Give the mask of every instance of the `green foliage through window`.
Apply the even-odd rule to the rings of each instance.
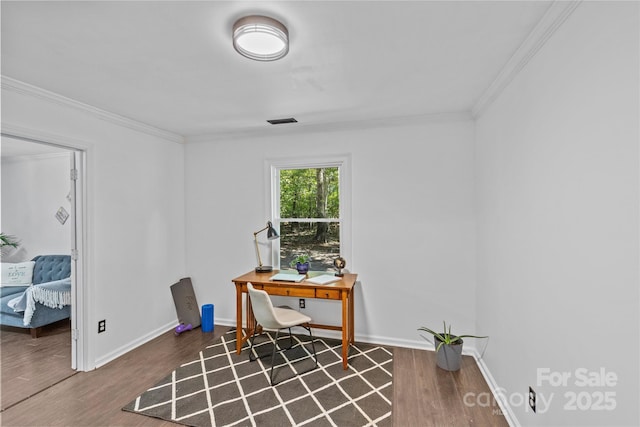
[[[339,168],[335,167],[326,168],[280,169],[280,258],[281,266],[289,265],[289,261],[299,254],[305,253],[311,257],[311,270],[324,270],[332,268],[332,260],[340,254],[340,243]]]
[[[339,218],[339,174],[338,167],[332,168],[300,169],[286,169],[280,171],[280,218]]]

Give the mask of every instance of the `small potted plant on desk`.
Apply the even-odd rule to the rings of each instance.
[[[422,337],[433,344],[435,348],[437,360],[437,366],[448,371],[456,371],[460,369],[462,354],[463,338],[488,338],[488,336],[460,335],[458,336],[451,334],[451,324],[447,329],[446,322],[443,322],[444,330],[441,334],[425,327],[418,328],[419,331],[423,331],[432,334],[434,338],[433,342],[423,334]]]
[[[306,274],[309,270],[310,266],[309,261],[310,259],[308,255],[302,254],[303,255],[298,255],[290,262],[290,266],[294,268],[298,271],[299,274]]]

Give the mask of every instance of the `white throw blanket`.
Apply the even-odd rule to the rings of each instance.
[[[70,278],[30,286],[24,291],[22,295],[10,301],[6,304],[16,312],[24,312],[23,324],[28,327],[36,308],[36,302],[48,307],[61,309],[65,306],[71,304],[71,294],[70,290],[71,280]]]

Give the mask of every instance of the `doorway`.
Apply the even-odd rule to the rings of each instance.
[[[86,210],[86,153],[84,148],[45,137],[32,138],[13,132],[2,131],[2,148],[1,152],[4,164],[7,157],[20,158],[27,164],[30,159],[44,159],[57,156],[58,161],[66,165],[61,172],[54,172],[63,174],[68,185],[62,197],[67,200],[60,200],[59,207],[55,204],[57,211],[51,212],[51,217],[62,226],[67,222],[67,232],[66,237],[68,244],[64,245],[65,251],[60,253],[67,253],[71,255],[71,312],[70,325],[71,369],[80,371],[85,370],[85,346],[83,328],[85,312],[84,297],[85,270],[84,265],[84,250],[86,238],[84,234],[84,221]],[[3,172],[3,189],[7,187],[7,178]],[[6,222],[3,215],[2,227],[4,233]],[[33,256],[39,254],[28,254]]]

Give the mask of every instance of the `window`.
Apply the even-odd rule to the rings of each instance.
[[[347,222],[348,215],[348,175],[347,166],[348,158],[343,158],[318,162],[282,162],[278,164],[271,164],[271,207],[273,222],[280,235],[280,239],[274,242],[274,257],[273,264],[278,268],[289,268],[290,261],[300,254],[310,255],[311,270],[333,270],[333,260],[340,255],[348,259],[350,254],[348,240],[350,226]]]

